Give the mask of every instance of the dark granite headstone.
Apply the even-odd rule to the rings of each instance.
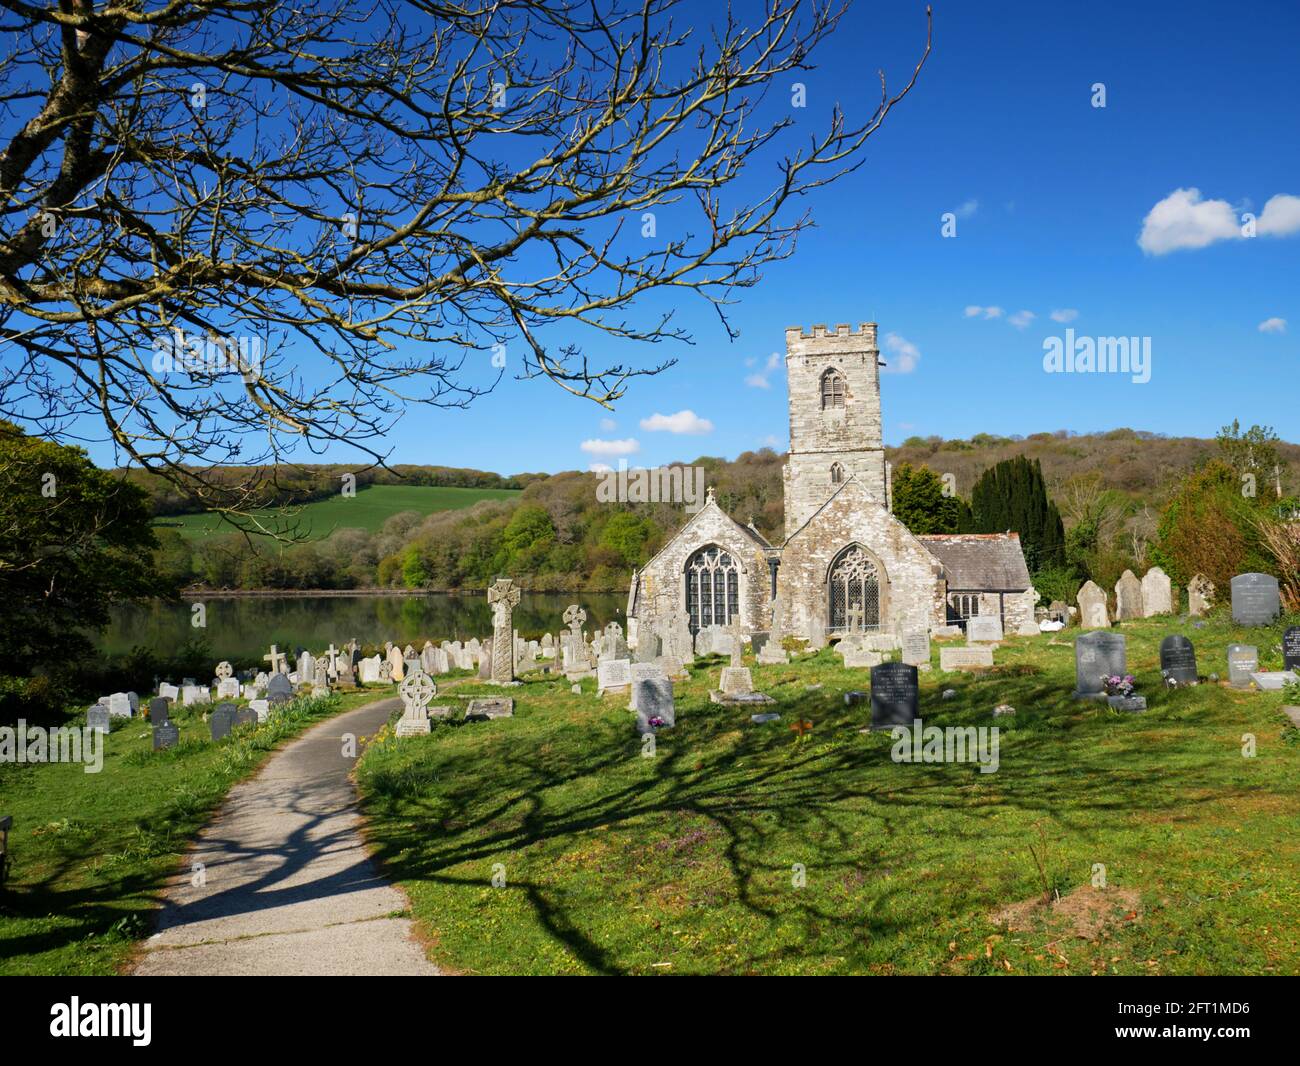
[[[1195,684],[1197,679],[1197,665],[1194,646],[1188,638],[1180,635],[1171,635],[1163,639],[1160,648],[1161,672],[1166,684],[1173,687]]]
[[[87,727],[94,732],[106,733],[110,732],[110,716],[108,708],[101,704],[95,704],[87,710]]]
[[[917,716],[919,696],[918,672],[916,666],[899,662],[887,662],[871,668],[871,685],[872,729],[890,729],[896,726],[910,727]]]
[[[269,677],[266,692],[266,697],[270,703],[280,703],[291,699],[293,694],[293,687],[287,675],[276,673]]]
[[[221,703],[213,710],[209,717],[210,734],[213,741],[218,741],[228,735],[234,723],[235,705],[230,703]]]
[[[149,713],[150,721],[153,726],[159,726],[169,721],[170,700],[162,697],[158,697],[150,700],[149,707]]]
[[[1300,670],[1300,626],[1293,626],[1284,631],[1282,645],[1284,665],[1284,670]]]
[[[1232,620],[1239,625],[1267,625],[1273,623],[1280,611],[1280,601],[1279,584],[1277,578],[1262,573],[1248,573],[1232,577],[1231,585]]]
[[[234,713],[234,726],[255,725],[258,723],[258,716],[256,710],[249,706],[245,706],[237,709]]]
[[[179,742],[179,728],[173,723],[168,721],[162,724],[153,726],[153,750],[161,750],[173,747]]]
[[[1073,694],[1076,698],[1102,698],[1106,695],[1103,677],[1117,675],[1122,676],[1126,674],[1126,640],[1125,635],[1102,631],[1081,634],[1075,641],[1076,661],[1076,688]]]

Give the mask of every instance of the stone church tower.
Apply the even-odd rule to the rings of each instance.
[[[855,331],[847,324],[830,329],[816,324],[809,335],[797,326],[786,331],[790,435],[790,450],[784,470],[785,537],[793,536],[849,477],[855,478],[871,498],[889,510],[887,477],[882,435],[878,347],[875,323],[864,323]]]

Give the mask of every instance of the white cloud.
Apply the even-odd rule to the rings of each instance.
[[[1019,329],[1025,329],[1036,317],[1034,313],[1027,310],[1021,310],[1008,317],[1008,322]]]
[[[610,432],[617,428],[617,422],[611,418],[606,417],[601,419],[600,424],[600,429],[604,432]]]
[[[1270,236],[1283,237],[1300,231],[1300,197],[1284,194],[1274,196],[1267,201],[1257,221],[1257,233],[1262,236]]]
[[[886,367],[882,368],[883,372],[904,373],[911,373],[921,358],[921,354],[917,346],[898,334],[890,332],[884,338],[885,350],[893,358]]]
[[[773,434],[769,434],[760,441],[760,445],[774,449],[781,446],[781,441]]]
[[[1239,220],[1232,206],[1225,200],[1203,200],[1197,188],[1179,188],[1156,204],[1146,216],[1138,242],[1144,252],[1151,255],[1162,255],[1176,250],[1201,248],[1222,240],[1238,239],[1242,237]]]
[[[971,198],[966,201],[952,212],[960,219],[970,218],[978,212],[979,203],[977,199]]]
[[[1263,333],[1275,333],[1280,334],[1285,332],[1287,327],[1287,322],[1284,318],[1278,317],[1271,317],[1259,323],[1258,330]]]
[[[963,312],[966,318],[981,316],[986,319],[995,319],[1001,317],[1004,313],[1004,309],[997,306],[992,306],[984,307],[976,305],[968,305]]]
[[[746,376],[744,380],[746,385],[752,387],[766,389],[770,388],[769,376],[781,366],[782,360],[778,353],[771,352],[762,370]],[[754,366],[754,359],[746,359],[746,366]]]
[[[603,473],[610,472],[614,469],[607,464],[599,462],[594,462],[588,465],[588,472]]]
[[[1055,309],[1050,312],[1050,318],[1054,321],[1060,323],[1068,323],[1077,319],[1079,313],[1077,309],[1069,308],[1063,309]]]
[[[625,456],[639,451],[640,446],[637,440],[630,438],[619,440],[589,439],[582,442],[580,446],[581,450],[591,455],[602,456]]]
[[[663,431],[677,434],[700,435],[712,432],[715,426],[711,421],[697,416],[692,410],[686,409],[671,415],[657,413],[640,421],[641,429],[649,431]]]

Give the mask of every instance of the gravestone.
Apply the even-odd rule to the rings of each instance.
[[[182,705],[187,706],[210,702],[210,693],[207,687],[188,684],[183,686],[181,691]]]
[[[220,680],[225,680],[234,677],[234,670],[232,664],[228,661],[223,660],[217,664],[215,671],[216,677]]]
[[[293,697],[293,687],[287,675],[282,673],[276,673],[271,675],[267,685],[266,696],[268,702],[273,703],[285,702]]]
[[[169,721],[159,725],[154,726],[152,731],[153,743],[153,750],[163,750],[174,747],[179,742],[179,728]]]
[[[110,715],[114,717],[131,717],[132,710],[129,698],[127,694],[123,692],[119,692],[109,696],[107,707]]]
[[[1261,573],[1248,573],[1232,577],[1231,582],[1231,608],[1233,621],[1238,624],[1251,626],[1272,624],[1280,612],[1280,601],[1279,584],[1277,578]]]
[[[979,645],[977,646],[940,646],[940,669],[944,671],[990,668],[994,665],[992,645]]]
[[[662,642],[658,634],[647,624],[639,627],[637,638],[637,645],[633,658],[636,663],[652,663],[662,654]]]
[[[404,660],[402,650],[394,646],[388,650],[386,661],[389,668],[388,680],[400,683],[405,677]],[[381,661],[381,671],[384,664]]]
[[[581,629],[587,618],[586,612],[578,604],[571,604],[565,610],[562,617],[567,629],[563,637],[563,670],[571,679],[589,674],[590,666]]]
[[[1173,613],[1171,580],[1161,568],[1157,566],[1149,569],[1142,579],[1141,586],[1143,609],[1143,617],[1149,617]]]
[[[1162,677],[1168,687],[1179,687],[1197,684],[1197,664],[1194,646],[1187,637],[1179,635],[1170,635],[1163,639],[1160,648],[1160,660]]]
[[[1048,619],[1063,623],[1069,623],[1069,609],[1067,604],[1061,600],[1052,600],[1048,608]]]
[[[1202,574],[1196,574],[1188,584],[1188,611],[1191,616],[1201,616],[1208,612],[1212,605],[1216,587]]]
[[[974,615],[967,619],[967,640],[969,644],[982,643],[995,643],[1003,640],[1003,629],[1000,615]]]
[[[176,685],[165,682],[159,685],[158,693],[160,697],[174,700],[180,697],[180,690]]]
[[[316,661],[315,671],[312,683],[314,692],[318,693],[327,692],[329,688],[329,670],[328,663],[323,659]]]
[[[931,649],[929,633],[928,629],[917,628],[904,631],[902,638],[902,661],[907,664],[915,666],[919,669],[929,669],[931,664]]]
[[[729,666],[722,669],[719,685],[719,691],[725,696],[729,697],[744,696],[754,691],[751,672],[748,667],[738,666]]]
[[[216,689],[216,694],[218,699],[224,699],[239,698],[241,691],[241,686],[239,680],[235,678],[219,679]]]
[[[316,664],[315,657],[308,651],[303,650],[297,658],[296,669],[299,684],[305,685],[314,684]]]
[[[272,644],[269,654],[262,657],[269,663],[269,668],[268,672],[273,675],[277,673],[288,673],[287,656],[283,653],[279,652],[277,645]]]
[[[1106,697],[1104,677],[1117,675],[1126,676],[1126,639],[1124,635],[1111,633],[1087,633],[1079,636],[1075,641],[1076,663],[1076,686],[1073,696],[1077,698],[1102,698]]]
[[[149,706],[149,716],[152,725],[156,726],[161,725],[170,720],[169,716],[170,702],[166,698],[158,697],[151,700]]]
[[[1116,611],[1115,616],[1117,621],[1136,619],[1144,616],[1142,584],[1130,570],[1125,570],[1115,585]]]
[[[612,621],[604,628],[601,646],[601,658],[614,659],[626,659],[630,658],[622,627],[616,621]]]
[[[1249,688],[1252,680],[1251,675],[1258,671],[1258,653],[1256,645],[1233,644],[1228,647],[1227,654],[1230,685],[1234,688],[1243,689]]]
[[[623,658],[619,659],[602,659],[598,662],[597,671],[597,685],[598,695],[603,694],[607,691],[626,691],[631,684],[632,677],[630,660]]]
[[[108,733],[110,729],[110,713],[108,708],[101,704],[94,704],[87,710],[87,728],[93,732]]]
[[[250,706],[246,706],[235,709],[233,719],[234,726],[256,725],[259,721],[259,717],[255,709]]]
[[[488,638],[481,647],[479,653],[479,666],[477,674],[478,681],[491,681],[493,677],[493,665],[495,653],[495,644],[493,638]],[[503,660],[509,655],[502,655]]]
[[[493,655],[489,677],[494,684],[509,684],[514,682],[516,674],[515,647],[513,625],[513,611],[521,601],[521,591],[510,578],[499,578],[488,588],[487,599],[493,610]]]
[[[1288,670],[1284,671],[1256,671],[1250,677],[1260,691],[1280,691],[1288,684],[1293,683],[1300,679],[1294,672]]]
[[[665,677],[651,677],[637,680],[634,698],[637,708],[636,730],[639,734],[653,733],[658,728],[670,728],[675,726],[675,709],[672,680]]]
[[[381,658],[377,655],[372,657],[361,659],[358,665],[360,683],[365,684],[379,683],[380,678]]]
[[[252,699],[247,705],[256,713],[258,722],[266,722],[269,716],[270,705],[268,700],[264,699]]]
[[[871,730],[891,729],[895,726],[905,726],[910,728],[918,716],[919,687],[917,670],[914,665],[898,662],[889,662],[873,667],[871,671]]]
[[[652,678],[666,678],[666,674],[662,666],[657,663],[644,663],[634,662],[631,667],[629,688],[630,694],[628,709],[635,712],[639,709],[637,701],[638,687],[638,682],[644,680]]]
[[[234,704],[224,703],[218,705],[209,716],[210,737],[214,742],[222,739],[229,734],[234,723]]]
[[[513,717],[513,698],[492,697],[490,698],[476,698],[469,701],[465,714],[466,720],[481,720]]]
[[[808,636],[808,651],[817,652],[826,646],[826,634],[824,621],[819,613],[814,613],[808,624],[807,630]]]
[[[1081,588],[1077,596],[1080,626],[1086,629],[1107,628],[1111,625],[1107,612],[1106,594],[1090,579]]]
[[[396,726],[396,736],[402,737],[426,734],[432,732],[428,712],[428,706],[436,694],[436,685],[429,676],[422,672],[406,677],[400,685],[399,692],[403,702],[403,715]]]
[[[379,664],[379,683],[386,685],[394,682],[393,673],[393,664],[386,658],[381,658]]]
[[[1291,670],[1300,668],[1300,626],[1291,626],[1284,632],[1282,642],[1284,669]]]

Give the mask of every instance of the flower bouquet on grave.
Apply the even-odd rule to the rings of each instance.
[[[1107,695],[1128,698],[1134,696],[1136,689],[1136,680],[1134,675],[1102,675],[1102,681]]]
[[[661,716],[655,715],[648,718],[648,725],[653,729],[657,730],[666,726],[667,726],[667,720]]]

